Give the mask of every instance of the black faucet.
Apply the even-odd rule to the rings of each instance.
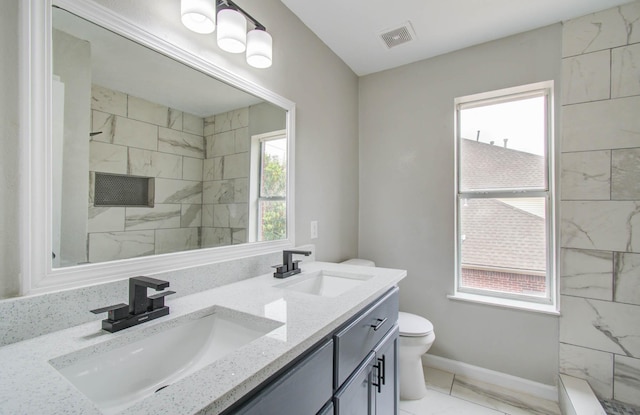
[[[296,254],[307,256],[311,255],[312,251],[285,250],[283,250],[283,263],[272,267],[277,269],[273,276],[276,278],[286,278],[301,272],[301,270],[298,266],[299,260],[293,260],[293,255]]]
[[[96,314],[104,312],[108,312],[108,318],[102,321],[102,328],[107,331],[114,332],[155,319],[162,316],[169,314],[169,307],[164,305],[164,296],[176,293],[173,291],[164,291],[158,294],[151,296],[147,296],[147,288],[152,288],[159,292],[169,286],[169,282],[144,276],[129,278],[129,305],[122,303],[90,311]]]

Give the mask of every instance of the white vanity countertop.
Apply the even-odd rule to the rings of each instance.
[[[124,410],[121,414],[171,414],[218,414],[335,329],[406,276],[407,271],[318,262],[303,262],[301,266],[303,273],[283,280],[273,278],[272,273],[176,299],[166,298],[171,310],[170,315],[115,333],[102,332],[100,321],[91,322],[0,348],[0,414],[101,414],[100,410],[57,371],[49,362],[86,348],[97,349],[104,343],[124,343],[138,339],[154,327],[159,331],[173,319],[215,305],[282,322],[282,326],[216,361],[210,365]],[[308,273],[321,270],[347,272],[374,276],[361,285],[336,297],[324,297],[273,287],[303,276]],[[100,308],[107,304],[95,304]]]

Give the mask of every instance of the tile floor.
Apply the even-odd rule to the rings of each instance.
[[[433,368],[425,367],[425,380],[427,387],[427,394],[423,399],[414,401],[400,401],[400,415],[500,415],[529,415],[533,414],[548,415],[560,415],[560,411],[556,402],[549,401],[507,389],[443,371]]]

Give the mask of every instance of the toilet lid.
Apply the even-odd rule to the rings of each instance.
[[[399,331],[401,336],[424,336],[429,334],[433,332],[433,324],[428,320],[422,317],[418,316],[414,314],[403,312],[399,312]]]

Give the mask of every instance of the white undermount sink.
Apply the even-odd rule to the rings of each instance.
[[[104,414],[115,414],[171,384],[201,369],[215,361],[279,327],[282,323],[253,316],[221,307],[215,306],[189,315],[179,317],[159,328],[152,334],[125,344],[114,344],[112,348],[107,344],[99,345],[100,350],[82,350],[73,354],[57,358],[50,362],[57,370],[92,401]],[[74,358],[79,353],[82,357]],[[67,365],[70,360],[74,362]]]
[[[321,270],[322,271],[313,272],[292,277],[291,280],[274,286],[274,287],[311,294],[328,297],[336,297],[359,286],[374,276],[370,275],[350,273],[345,272]]]

